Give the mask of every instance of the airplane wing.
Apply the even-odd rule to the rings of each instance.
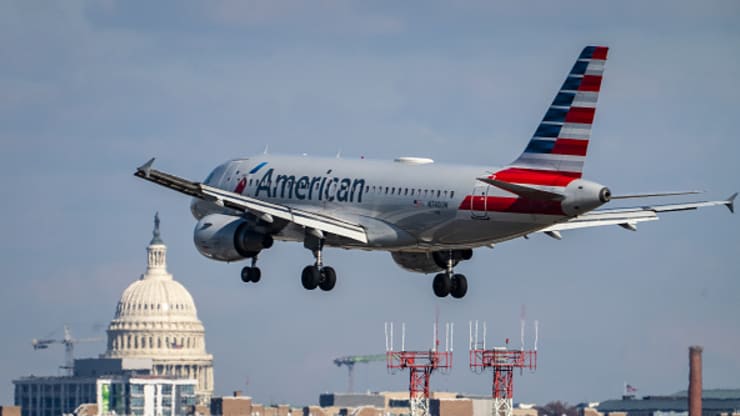
[[[138,168],[134,175],[141,178],[194,197],[212,201],[218,205],[240,211],[251,212],[267,220],[271,217],[278,218],[306,227],[358,241],[367,244],[367,235],[365,230],[361,225],[349,222],[339,218],[268,202],[224,190],[200,183],[187,180],[183,178],[153,169],[152,170],[153,158],[145,164]]]
[[[674,204],[669,204],[637,207],[631,208],[621,208],[598,210],[592,211],[573,218],[569,221],[552,225],[539,231],[552,236],[559,236],[558,232],[566,230],[611,225],[618,225],[624,228],[634,231],[636,230],[636,224],[640,222],[658,220],[658,213],[678,211],[693,210],[704,207],[723,205],[727,207],[731,212],[734,212],[734,202],[737,192],[725,200],[715,201],[704,201]]]

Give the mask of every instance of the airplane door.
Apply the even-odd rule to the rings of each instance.
[[[490,185],[478,182],[474,187],[472,194],[470,210],[471,212],[471,218],[475,219],[484,220],[489,219],[487,208],[487,199]]]

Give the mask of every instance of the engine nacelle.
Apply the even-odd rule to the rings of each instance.
[[[472,257],[473,253],[472,249],[463,249],[459,250],[430,252],[391,252],[392,258],[398,265],[407,270],[426,274],[439,272],[446,269],[448,259],[451,258],[453,267],[457,265],[461,260],[468,260]]]
[[[212,259],[229,262],[236,261],[256,256],[262,249],[271,247],[273,243],[272,237],[268,234],[260,233],[252,229],[246,221],[241,218],[222,214],[210,214],[200,219],[196,225],[194,232],[194,242],[197,249],[202,255]]]
[[[611,197],[611,191],[602,185],[586,180],[578,179],[569,183],[564,192],[565,197],[561,204],[564,213],[568,215],[578,215],[596,208],[610,201]]]

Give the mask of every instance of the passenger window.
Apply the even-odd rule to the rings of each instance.
[[[408,188],[404,188],[404,195],[408,195],[408,190],[409,192]]]
[[[392,186],[391,193],[392,195],[395,194],[395,189],[397,188],[393,187]]]
[[[385,194],[388,194],[389,192],[389,187],[385,187]]]
[[[437,198],[439,198],[441,194],[441,191],[439,190],[437,190]]]
[[[450,191],[450,198],[454,198],[454,191]]]

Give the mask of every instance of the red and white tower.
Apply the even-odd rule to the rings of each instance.
[[[537,342],[538,322],[535,320],[535,341],[533,350],[524,350],[524,324],[522,324],[522,347],[518,350],[510,349],[508,338],[504,347],[494,347],[490,349],[486,349],[486,323],[482,327],[482,343],[479,343],[479,328],[477,320],[474,325],[470,321],[469,328],[469,343],[470,369],[477,373],[481,373],[488,369],[492,369],[493,373],[492,394],[493,401],[492,416],[511,416],[513,408],[513,377],[515,369],[519,369],[521,373],[526,368],[532,371],[536,370],[537,362]]]
[[[434,334],[432,348],[426,351],[405,351],[405,324],[402,324],[402,330],[401,351],[394,351],[393,338],[393,323],[386,323],[385,327],[386,341],[386,355],[387,367],[390,372],[409,370],[409,403],[412,416],[424,416],[429,415],[430,381],[432,373],[438,370],[445,372],[452,368],[453,345],[452,347],[453,324],[445,323],[445,347],[443,351],[439,351],[440,345],[437,323],[434,327]]]

